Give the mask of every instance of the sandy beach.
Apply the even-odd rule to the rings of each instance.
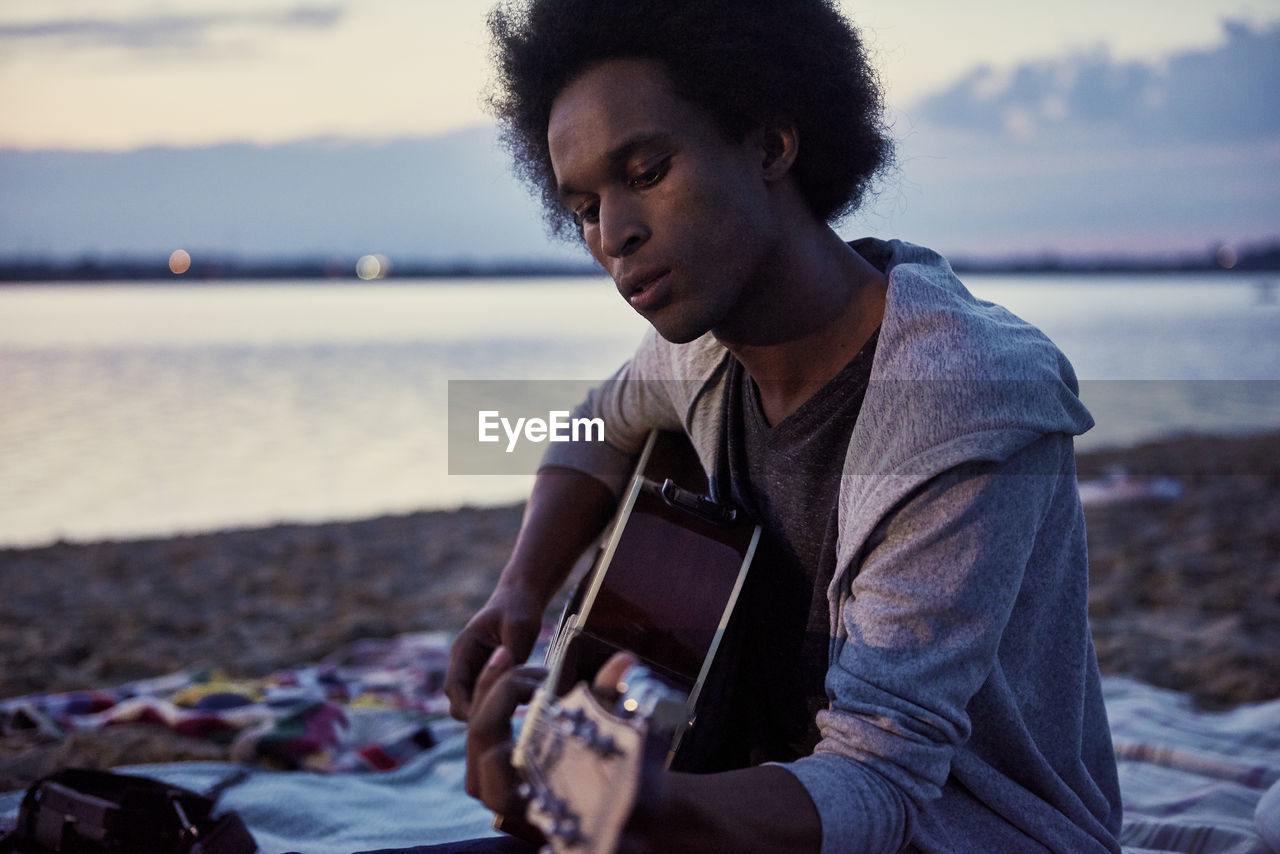
[[[200,665],[218,666],[232,676],[252,677],[321,658],[351,640],[432,629],[456,630],[485,599],[501,568],[519,525],[520,506],[416,514],[322,525],[288,525],[150,540],[57,545],[0,552],[0,698],[109,686]],[[1151,475],[1176,479],[1181,494],[1124,498],[1124,488],[1087,508],[1091,565],[1091,607],[1096,647],[1104,672],[1128,674],[1156,685],[1187,691],[1203,706],[1215,708],[1280,697],[1280,434],[1243,438],[1182,438],[1078,456],[1082,480],[1124,470],[1138,493]],[[64,764],[114,764],[221,757],[218,746],[183,738],[155,727],[129,726],[75,735],[52,743],[21,732],[0,737],[0,790],[11,789]]]

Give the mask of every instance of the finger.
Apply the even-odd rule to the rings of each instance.
[[[507,647],[511,652],[515,661],[522,662],[527,660],[532,651],[537,639],[541,626],[540,622],[534,623],[529,621],[507,620],[502,623],[501,632],[502,645]]]
[[[639,659],[633,654],[623,651],[614,654],[598,671],[593,681],[593,692],[601,701],[610,703],[616,700],[620,694],[619,685],[628,669],[639,663]]]
[[[498,644],[495,640],[487,639],[481,632],[464,630],[459,635],[450,649],[450,660],[443,689],[450,702],[450,714],[459,720],[467,721],[473,701],[473,689],[478,675]]]
[[[492,748],[480,756],[477,761],[476,775],[478,782],[476,797],[482,801],[488,808],[501,815],[524,815],[524,799],[520,793],[521,778],[510,761],[514,745],[509,740]]]
[[[485,800],[493,795],[484,791],[483,786],[486,781],[491,783],[502,778],[486,768],[493,760],[483,758],[496,747],[511,743],[511,717],[519,705],[528,701],[545,675],[544,669],[526,667],[508,671],[500,675],[474,706],[466,740],[466,791],[473,796]]]
[[[520,705],[528,702],[538,686],[545,678],[547,672],[544,667],[524,666],[506,670],[499,674],[492,683],[477,691],[469,727],[470,734],[486,738],[493,732],[495,740],[501,740],[499,736],[510,738],[510,719]]]
[[[484,699],[498,679],[514,667],[514,661],[510,651],[507,647],[501,645],[493,649],[476,678],[472,693],[472,700],[473,710],[484,703]]]

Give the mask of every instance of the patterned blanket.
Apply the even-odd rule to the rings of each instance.
[[[215,670],[195,670],[127,684],[109,690],[28,696],[0,702],[0,735],[34,729],[49,737],[124,724],[148,723],[167,727],[180,734],[229,745],[229,757],[235,762],[328,773],[391,770],[459,729],[448,715],[448,703],[442,692],[450,636],[443,633],[419,633],[386,640],[358,641],[316,664],[276,672],[259,680],[232,680]]]
[[[241,813],[265,853],[293,851],[331,854],[448,840],[487,833],[488,815],[461,792],[462,726],[448,717],[442,690],[449,638],[440,632],[354,643],[321,662],[250,681],[235,681],[208,671],[185,672],[103,691],[23,697],[0,702],[0,732],[37,728],[50,737],[124,723],[150,723],[229,746],[230,763],[179,763],[130,769],[196,789],[207,788],[247,767],[251,771],[225,794],[222,804]],[[1218,713],[1197,711],[1186,696],[1119,677],[1107,677],[1104,682],[1125,805],[1123,843],[1127,854],[1151,852],[1272,854],[1257,828],[1280,821],[1280,700]],[[15,819],[20,793],[0,794],[0,829]]]

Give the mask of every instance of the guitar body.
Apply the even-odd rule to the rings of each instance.
[[[662,751],[669,766],[704,701],[703,690],[759,541],[760,527],[696,491],[706,480],[683,435],[654,432],[649,438],[629,487],[591,567],[567,605],[547,657],[549,675],[531,705],[512,760],[528,781],[532,795],[527,818],[547,836],[556,854],[608,854],[636,796],[642,747]],[[588,688],[599,667],[619,650],[632,653],[642,662],[642,699],[624,697],[623,708],[604,709]],[[585,806],[583,800],[590,791],[605,796],[606,805]],[[608,730],[608,749],[602,749],[599,734]]]

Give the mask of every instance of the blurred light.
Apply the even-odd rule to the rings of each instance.
[[[376,254],[361,256],[356,265],[356,272],[358,277],[363,280],[385,279],[390,272],[390,260],[384,255]]]
[[[170,271],[175,275],[179,275],[183,274],[189,270],[191,265],[191,258],[188,252],[182,249],[176,249],[169,257],[168,263]]]
[[[1234,248],[1228,245],[1223,245],[1216,251],[1216,258],[1218,265],[1224,269],[1230,270],[1235,266],[1238,260],[1238,254]]]

